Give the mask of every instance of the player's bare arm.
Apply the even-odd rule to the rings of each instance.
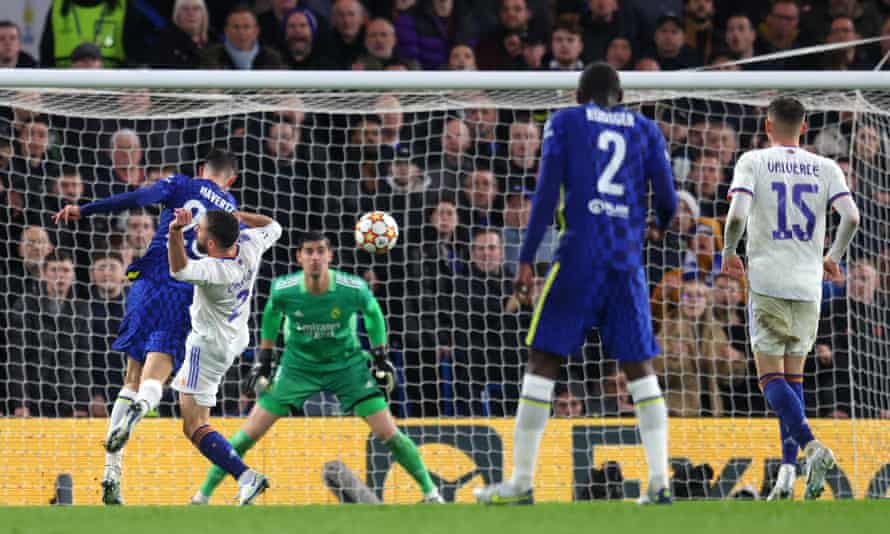
[[[745,231],[746,222],[751,205],[751,197],[745,193],[738,193],[733,195],[725,226],[725,243],[722,255],[722,262],[721,271],[734,278],[741,280],[746,276],[744,264],[737,254],[738,244]]]
[[[833,244],[823,260],[824,278],[836,283],[843,282],[844,277],[838,265],[840,261],[858,229],[860,222],[859,210],[850,195],[841,195],[831,204],[841,217]]]
[[[192,222],[192,215],[190,210],[179,208],[175,209],[175,216],[169,227],[168,246],[168,260],[171,273],[176,273],[184,269],[188,262],[184,242],[183,229]]]
[[[238,211],[234,214],[240,222],[251,228],[265,227],[275,222],[275,220],[267,216],[259,214],[242,211]]]

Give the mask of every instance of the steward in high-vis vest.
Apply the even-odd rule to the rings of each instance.
[[[135,5],[138,0],[54,0],[48,13],[40,46],[41,64],[47,67],[71,67],[71,54],[80,44],[91,43],[97,46],[101,52],[104,68],[115,68],[127,63],[141,62],[132,55],[144,54],[146,30],[151,31],[141,23],[144,18]]]

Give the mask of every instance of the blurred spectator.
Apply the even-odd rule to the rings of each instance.
[[[694,195],[687,191],[679,190],[677,194],[677,210],[669,228],[664,234],[661,241],[646,243],[648,279],[651,284],[658,284],[666,272],[681,266],[687,237],[695,232],[695,224],[700,215],[699,205]]]
[[[537,42],[546,34],[543,28],[539,28],[537,22],[531,19],[531,12],[528,8],[526,0],[500,0],[498,14],[499,27],[481,38],[475,48],[477,62],[480,69],[485,70],[507,70],[520,69],[526,66],[522,54],[524,41]]]
[[[865,47],[849,47],[831,51],[824,53],[824,70],[862,70],[869,69],[873,66],[864,55]],[[826,44],[833,44],[858,40],[862,37],[857,33],[852,19],[845,16],[835,18],[831,21],[830,30],[826,39]]]
[[[76,47],[71,54],[70,59],[72,68],[81,69],[101,69],[106,68],[99,47],[91,43],[85,43]]]
[[[725,42],[729,52],[736,55],[738,59],[748,59],[767,52],[757,48],[757,34],[752,21],[747,14],[739,13],[730,16],[726,21]],[[742,65],[742,70],[773,70],[780,69],[782,65],[781,60],[772,60],[746,64]]]
[[[764,42],[775,51],[783,51],[799,47],[799,33],[800,9],[796,0],[776,0],[773,4],[769,14],[765,20],[759,27],[759,33]]]
[[[462,232],[475,232],[478,228],[491,227],[499,228],[504,225],[502,219],[503,207],[502,200],[498,190],[497,180],[492,172],[487,170],[476,170],[466,175],[458,209],[458,215]],[[498,233],[498,242],[501,243],[501,237]]]
[[[534,193],[518,184],[514,184],[507,193],[504,211],[504,227],[503,231],[504,253],[504,265],[507,272],[510,276],[514,276],[518,267],[518,261],[523,237],[528,224],[531,207],[531,199]],[[553,259],[559,240],[558,232],[554,227],[550,227],[545,234],[536,253],[535,263],[550,263]]]
[[[449,70],[476,70],[478,69],[475,56],[475,53],[471,47],[467,45],[460,44],[453,46],[450,52],[447,65]]]
[[[461,14],[455,10],[455,0],[420,0],[414,8],[399,14],[395,21],[398,45],[397,50],[399,56],[404,59],[417,61],[424,70],[438,70],[448,63],[450,50],[454,44],[457,30],[461,20]]]
[[[286,15],[292,10],[298,7],[308,8],[298,0],[270,0],[271,8],[257,15],[257,20],[260,32],[260,41],[265,45],[280,51],[286,55],[288,48],[284,34],[284,30],[286,23]]]
[[[634,70],[639,71],[660,71],[661,67],[657,59],[650,57],[641,57],[634,65]]]
[[[239,6],[230,11],[226,18],[224,30],[225,38],[223,43],[208,46],[201,50],[201,67],[209,69],[227,69],[246,70],[279,69],[284,67],[284,63],[279,53],[271,47],[263,46],[259,43],[259,29],[256,16],[249,7]]]
[[[697,66],[701,64],[697,59],[695,52],[685,43],[682,22],[678,15],[671,13],[666,13],[658,19],[654,37],[654,57],[658,62],[662,71],[679,70]]]
[[[442,148],[441,155],[431,158],[428,169],[431,179],[431,189],[456,193],[461,187],[462,174],[470,169],[469,149],[472,143],[472,138],[469,129],[464,121],[456,118],[446,120],[442,137]]]
[[[94,255],[89,270],[90,275],[89,302],[90,311],[89,320],[90,327],[89,334],[92,384],[90,412],[93,417],[104,417],[101,411],[117,393],[111,390],[123,383],[122,369],[125,367],[124,356],[112,350],[111,346],[119,328],[125,310],[126,290],[125,266],[121,257],[113,252],[101,252]]]
[[[365,35],[365,47],[367,52],[359,58],[353,66],[353,70],[382,70],[393,62],[403,62],[412,68],[417,67],[417,63],[413,61],[406,61],[396,56],[395,51],[397,40],[394,26],[387,19],[377,18],[369,21]]]
[[[627,380],[624,372],[614,365],[610,365],[610,372],[604,374],[601,388],[602,392],[601,399],[598,400],[599,408],[594,410],[591,415],[610,416],[632,416],[635,412],[634,406],[627,388]]]
[[[517,66],[529,70],[540,70],[545,67],[544,61],[544,57],[547,52],[549,42],[545,35],[536,33],[524,33],[519,36],[521,45],[521,51],[523,64]]]
[[[470,264],[468,272],[457,277],[455,287],[455,347],[460,353],[457,357],[455,394],[459,415],[505,415],[512,412],[507,402],[486,402],[497,392],[508,402],[515,404],[515,398],[506,388],[518,389],[518,355],[504,349],[503,313],[506,302],[512,295],[512,286],[503,269],[503,247],[499,231],[494,229],[482,229],[474,234],[470,251]]]
[[[665,385],[665,399],[670,413],[675,416],[692,417],[703,415],[702,396],[706,395],[710,402],[710,415],[721,416],[725,408],[722,397],[719,393],[717,377],[733,377],[745,373],[745,361],[736,354],[729,358],[726,334],[712,315],[709,288],[699,281],[688,281],[683,284],[679,306],[668,314],[663,322],[659,340],[664,352],[661,358],[656,358],[653,362]]]
[[[198,68],[201,63],[201,51],[208,46],[216,43],[216,31],[210,27],[208,10],[204,0],[176,0],[172,16],[172,24],[163,30],[158,38],[159,44],[153,64],[158,68],[181,69]]]
[[[366,53],[365,44],[365,33],[364,24],[367,17],[365,7],[357,0],[336,0],[333,5],[332,12],[332,34],[331,53],[337,67],[341,69],[350,69],[359,57]]]
[[[5,268],[3,275],[4,283],[2,292],[5,299],[10,299],[4,305],[3,309],[9,309],[15,299],[25,293],[35,294],[39,292],[39,285],[42,269],[47,257],[51,255],[55,248],[46,230],[39,226],[34,225],[25,227],[21,234],[17,249],[18,257],[11,257],[4,260]]]
[[[90,43],[99,47],[105,66],[109,68],[121,67],[125,64],[136,65],[145,63],[149,52],[148,41],[153,35],[153,27],[146,20],[136,2],[127,2],[120,0],[52,0],[52,5],[48,11],[40,43],[40,65],[49,68],[72,67],[72,52],[82,43]]]
[[[721,226],[719,222],[714,219],[706,217],[699,217],[693,231],[687,238],[687,246],[684,252],[683,265],[683,271],[684,279],[695,278],[703,281],[709,286],[713,284],[714,277],[720,273],[722,248],[723,244]]]
[[[401,104],[397,97],[389,94],[379,96],[375,101],[375,108],[379,113],[381,124],[381,143],[396,148],[404,141],[407,147],[413,140],[409,134],[406,139],[402,140],[402,131],[404,124],[404,115],[401,109]]]
[[[36,218],[45,207],[46,200],[43,194],[49,190],[49,178],[56,176],[58,172],[57,157],[49,158],[50,138],[50,132],[49,127],[45,119],[38,117],[20,126],[18,134],[16,151],[10,163],[9,179],[10,187],[21,193],[24,203],[23,207],[27,218]]]
[[[121,218],[123,225],[123,238],[116,251],[121,257],[125,265],[129,266],[135,260],[144,256],[154,236],[156,220],[154,216],[142,209],[137,208],[129,211]]]
[[[697,56],[696,64],[700,65],[705,64],[720,45],[723,36],[718,33],[714,17],[715,13],[714,0],[686,0],[684,12],[685,16],[685,41],[687,46],[696,52]]]
[[[21,34],[19,26],[10,20],[4,20],[0,22],[0,68],[35,68],[39,66],[36,60],[29,54],[21,49]]]
[[[517,121],[511,124],[509,129],[508,158],[505,168],[499,171],[502,175],[502,189],[509,190],[512,186],[517,185],[530,190],[534,190],[536,186],[536,179],[538,172],[539,153],[541,146],[541,133],[537,124],[533,122]]]
[[[723,218],[728,210],[727,196],[729,187],[725,180],[723,168],[717,156],[705,153],[693,162],[689,178],[690,184],[698,200],[701,216]]]
[[[105,198],[112,195],[134,190],[143,185],[146,177],[143,165],[143,157],[144,153],[139,135],[133,129],[120,129],[113,134],[110,140],[110,153],[111,167],[100,167],[95,178],[94,191],[96,198]]]
[[[878,35],[882,18],[876,6],[875,0],[829,0],[825,2],[811,2],[808,10],[802,14],[800,23],[801,33],[809,42],[816,43],[823,41],[830,32],[831,22],[840,17],[849,18],[854,25],[854,31],[863,37],[872,37]]]
[[[42,416],[86,416],[89,402],[89,311],[86,304],[74,299],[74,265],[70,256],[60,251],[56,251],[46,258],[41,270],[41,282],[39,291],[22,294],[13,306],[10,316],[8,338],[12,347],[9,353],[8,389],[10,397],[10,412],[25,406],[31,413]]]
[[[632,48],[636,49],[643,38],[641,26],[630,4],[625,0],[587,0],[587,10],[582,14],[581,23],[584,33],[584,46],[583,59],[585,64],[593,61],[605,59],[608,44],[616,37],[625,37],[631,42]]]
[[[547,65],[547,70],[583,70],[584,64],[580,58],[583,51],[583,43],[581,30],[577,23],[559,22],[554,27],[551,36],[551,57]]]
[[[631,70],[633,63],[633,49],[629,40],[620,36],[611,40],[607,46],[605,61],[618,70]]]
[[[317,46],[319,32],[317,19],[310,11],[302,8],[296,8],[287,12],[284,17],[284,51],[289,67],[294,70],[320,70],[334,68],[333,60],[326,56],[321,47]]]
[[[740,352],[744,353],[746,349],[746,337],[747,339],[745,312],[745,288],[743,282],[722,273],[715,276],[713,290],[713,305],[714,317],[723,325],[730,343]]]
[[[76,167],[66,165],[61,168],[58,176],[53,179],[50,192],[47,199],[46,208],[41,214],[41,222],[52,234],[53,241],[60,249],[73,251],[79,279],[86,280],[86,273],[85,268],[89,262],[91,252],[98,241],[97,237],[107,230],[101,218],[83,218],[65,225],[57,225],[51,217],[66,205],[80,205],[84,199],[93,197],[86,194],[85,185],[80,173]]]
[[[465,120],[472,136],[472,152],[475,159],[476,168],[484,167],[491,168],[502,158],[506,156],[506,147],[497,139],[498,111],[491,98],[483,93],[479,93],[470,97],[471,105],[464,110]]]
[[[585,405],[587,395],[582,384],[571,382],[567,384],[560,384],[555,388],[553,402],[553,416],[557,418],[573,418],[584,417],[588,414]]]

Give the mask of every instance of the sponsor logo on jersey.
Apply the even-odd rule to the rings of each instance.
[[[335,306],[331,311],[330,315],[332,319],[339,319],[342,313],[340,309],[340,308]]]
[[[605,214],[610,217],[614,217],[627,219],[629,216],[629,208],[627,205],[614,203],[606,200],[598,199],[592,199],[588,204],[588,208],[591,213],[595,215]]]

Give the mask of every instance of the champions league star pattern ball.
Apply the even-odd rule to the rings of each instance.
[[[355,237],[357,247],[369,253],[380,254],[386,253],[395,246],[399,233],[398,225],[393,217],[383,211],[373,211],[362,215],[355,225]]]

